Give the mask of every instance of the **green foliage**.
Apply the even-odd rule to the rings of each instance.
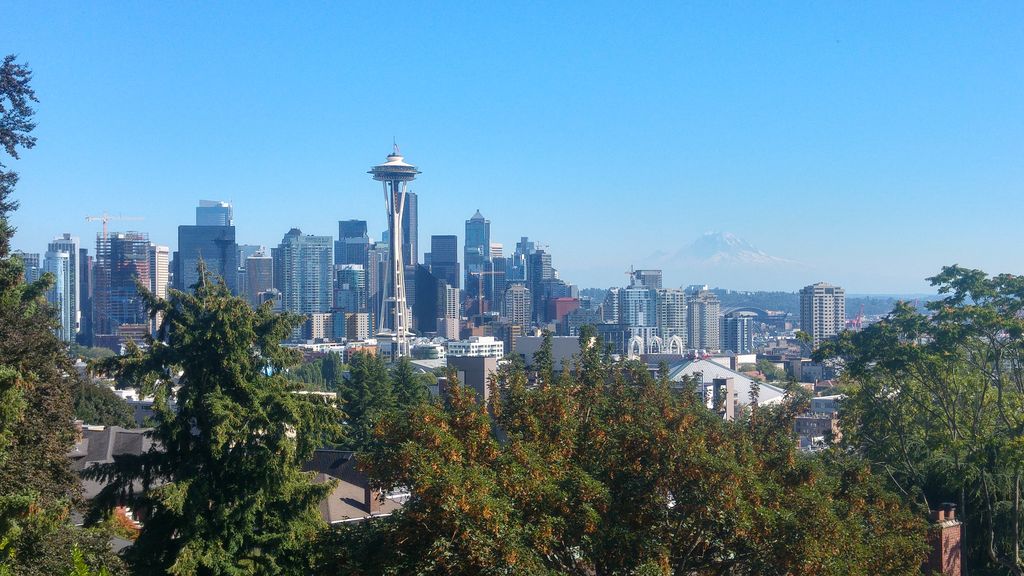
[[[768,381],[781,381],[786,379],[786,372],[768,360],[760,359],[756,361],[756,370],[764,374]]]
[[[86,424],[110,426],[119,426],[127,428],[135,428],[136,424],[132,407],[107,387],[82,380],[75,382],[74,393],[74,415],[75,419],[81,420]]]
[[[71,356],[75,358],[80,358],[88,362],[101,360],[115,356],[114,352],[109,349],[100,347],[91,347],[83,346],[75,343],[71,343],[69,352]]]
[[[673,389],[665,378],[653,379],[641,364],[607,364],[591,331],[581,333],[582,351],[573,371],[541,386],[529,387],[525,372],[509,364],[498,370],[489,407],[478,403],[474,392],[451,379],[446,403],[425,403],[383,416],[374,428],[374,440],[361,455],[365,469],[380,488],[406,487],[413,495],[400,512],[362,527],[347,527],[331,535],[333,551],[318,559],[322,573],[387,574],[917,574],[924,553],[923,522],[884,487],[862,460],[844,453],[810,456],[797,453],[791,432],[794,418],[807,400],[793,395],[780,407],[756,408],[737,422],[724,422],[705,407],[691,388]]]
[[[343,363],[341,357],[336,353],[332,352],[323,357],[303,364],[284,373],[287,378],[303,382],[307,389],[321,391],[336,391],[343,386],[343,374],[350,368]]]
[[[319,397],[296,394],[297,386],[279,374],[299,361],[296,353],[279,345],[298,323],[296,316],[274,314],[267,306],[254,310],[242,299],[231,296],[223,282],[213,282],[209,273],[203,269],[194,294],[172,291],[166,302],[145,294],[150,310],[164,316],[158,339],[149,339],[147,351],[133,346],[122,356],[109,360],[101,367],[142,386],[144,393],[155,393],[157,410],[162,416],[152,435],[163,448],[90,470],[89,476],[108,483],[96,500],[91,521],[99,519],[117,502],[126,501],[136,510],[148,511],[148,518],[127,556],[137,574],[297,574],[305,572],[306,549],[324,525],[316,507],[332,487],[328,484],[313,484],[311,474],[300,471],[315,449],[338,438],[342,413]],[[167,409],[175,374],[179,374],[176,391],[177,413]],[[134,482],[141,482],[146,490],[141,494],[133,489]]]
[[[390,376],[395,395],[396,407],[403,408],[416,405],[425,402],[428,396],[428,391],[422,378],[414,372],[411,362],[408,358],[402,357],[392,368]]]
[[[845,391],[848,396],[841,406],[841,423],[845,445],[863,453],[875,467],[922,514],[946,501],[958,504],[958,517],[966,523],[965,564],[975,570],[995,570],[1021,574],[1021,501],[1019,488],[1024,457],[1024,279],[1012,275],[988,276],[980,271],[951,266],[930,280],[944,297],[928,304],[928,316],[906,303],[898,304],[885,320],[826,344],[816,355],[821,359],[829,358],[845,367]]]

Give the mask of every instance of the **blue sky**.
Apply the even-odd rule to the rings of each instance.
[[[92,247],[98,226],[84,222],[85,215],[108,211],[147,219],[111,229],[143,229],[156,242],[175,246],[177,225],[192,223],[198,199],[232,200],[239,242],[275,245],[289,228],[336,236],[338,219],[366,218],[377,235],[385,225],[380,188],[364,172],[388,153],[393,136],[423,173],[413,188],[420,196],[420,243],[427,249],[430,234],[463,233],[464,222],[477,208],[492,221],[493,238],[509,248],[521,234],[548,244],[562,278],[585,287],[619,284],[627,267],[664,266],[666,285],[705,283],[740,289],[794,289],[817,280],[832,281],[856,293],[924,292],[925,278],[951,262],[995,272],[1024,272],[1024,228],[1024,2],[933,3],[597,3],[306,3],[297,8],[280,3],[0,3],[0,49],[30,63],[38,96],[38,146],[10,164],[21,173],[15,247],[41,252],[50,236],[70,230]],[[732,232],[771,255],[799,262],[786,270],[702,264],[659,257],[676,253],[708,231]]]

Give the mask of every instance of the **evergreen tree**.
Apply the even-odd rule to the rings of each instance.
[[[379,418],[396,407],[396,399],[389,374],[383,360],[376,355],[365,352],[357,352],[351,359],[349,376],[345,381],[339,396],[344,400],[348,426],[351,433],[350,448],[363,448],[371,440],[373,427]]]
[[[390,376],[395,396],[396,406],[400,409],[404,409],[426,401],[428,395],[428,391],[419,375],[414,372],[411,362],[408,357],[403,357],[392,367]]]
[[[80,379],[74,386],[74,418],[82,421],[86,424],[132,428],[136,426],[134,411],[130,405],[108,388]]]
[[[298,362],[298,354],[279,345],[300,320],[296,316],[275,314],[267,305],[254,310],[242,299],[231,296],[223,282],[214,282],[203,268],[194,294],[172,291],[167,301],[146,297],[151,313],[164,316],[158,339],[149,339],[147,350],[131,346],[125,355],[107,361],[105,367],[155,394],[159,422],[152,434],[159,446],[137,458],[126,457],[90,472],[91,477],[109,482],[97,499],[92,521],[115,504],[125,500],[148,516],[136,542],[127,552],[136,574],[303,574],[309,545],[324,525],[317,508],[332,486],[312,483],[312,475],[300,471],[315,449],[337,438],[342,414],[319,397],[298,395],[296,385],[279,374]],[[177,406],[176,413],[167,406],[173,393]],[[145,488],[141,494],[134,490],[137,481]]]

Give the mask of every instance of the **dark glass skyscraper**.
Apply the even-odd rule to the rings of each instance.
[[[223,279],[233,294],[238,294],[237,276],[239,254],[235,239],[235,226],[191,226],[183,225],[178,228],[178,250],[175,258],[174,285],[177,290],[189,290],[199,279],[197,269],[201,259],[208,270]]]
[[[367,223],[363,220],[345,220],[339,222],[339,238],[335,245],[335,264],[348,264],[364,266],[368,265],[367,259],[369,247],[369,238],[367,232]]]
[[[456,235],[432,235],[431,240],[431,255],[430,270],[432,274],[452,287],[461,288],[459,262],[457,257],[458,249],[458,240]]]
[[[412,191],[406,193],[405,204],[403,209],[402,236],[403,263],[405,266],[414,267],[419,263],[418,256],[418,196]]]
[[[470,219],[465,222],[465,234],[464,257],[466,277],[466,293],[471,296],[476,297],[479,290],[480,278],[477,273],[489,271],[490,241],[490,221],[484,218],[478,209]]]

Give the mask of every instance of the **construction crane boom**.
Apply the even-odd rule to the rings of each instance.
[[[108,236],[108,222],[112,220],[121,221],[140,221],[145,219],[143,217],[115,215],[111,215],[105,212],[101,215],[95,216],[86,216],[85,220],[89,222],[102,221],[102,238],[105,242]]]

